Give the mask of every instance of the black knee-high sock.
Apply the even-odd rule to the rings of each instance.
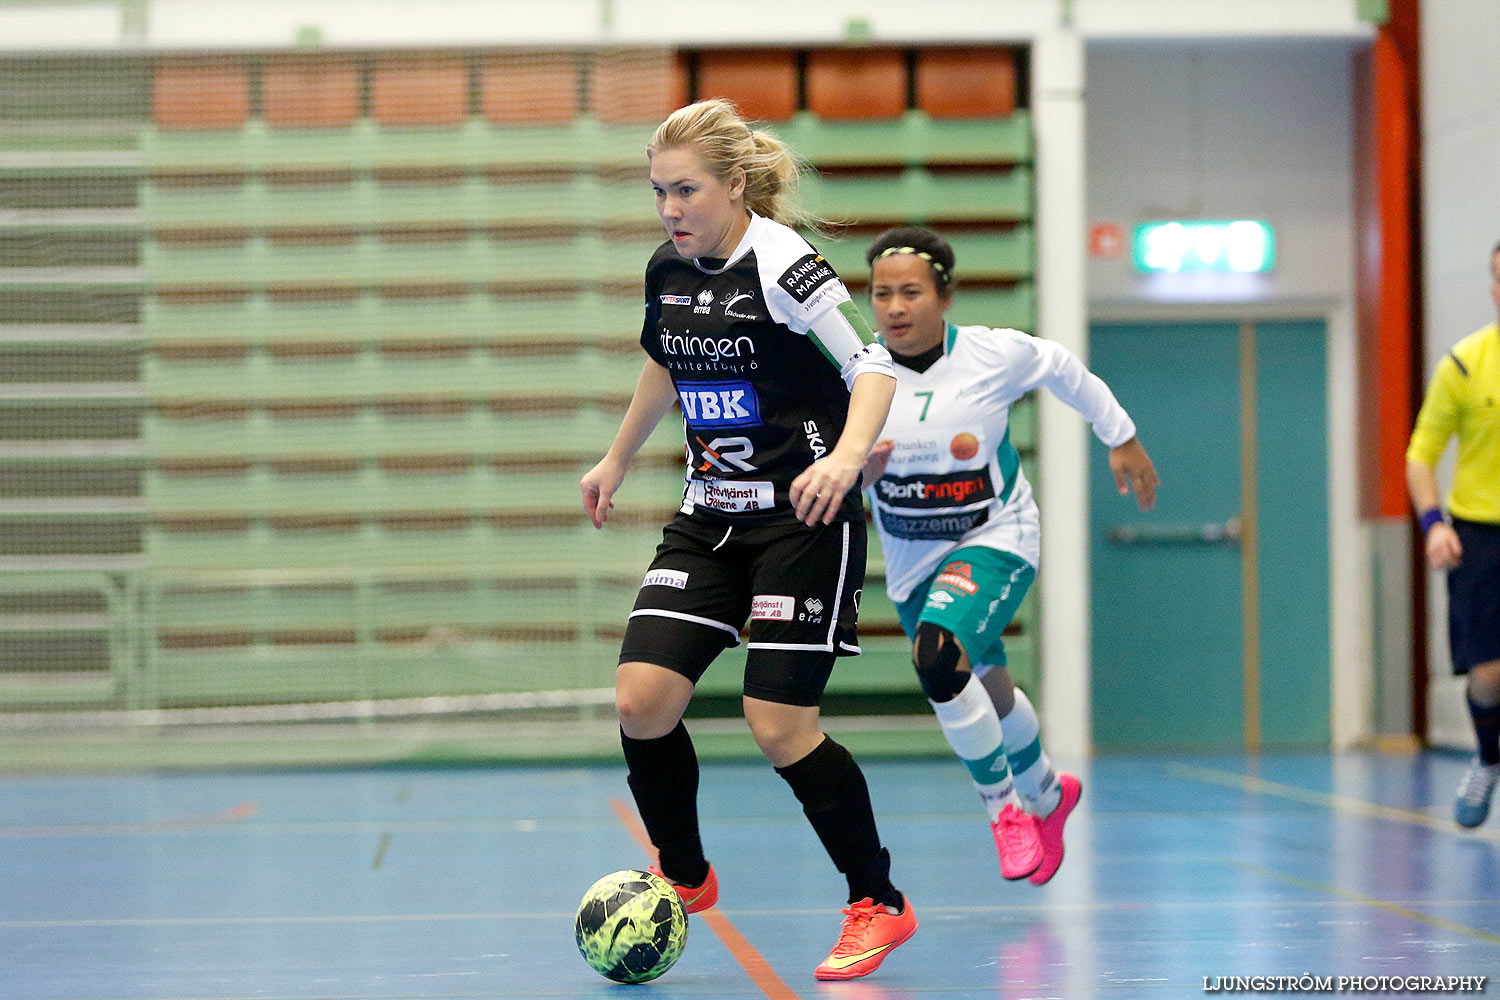
[[[899,910],[904,908],[904,900],[889,879],[890,856],[881,846],[867,786],[860,768],[846,749],[828,737],[804,758],[776,771],[792,788],[806,815],[838,870],[848,878],[850,904],[867,897]]]
[[[1478,741],[1480,760],[1487,765],[1500,764],[1500,705],[1478,705],[1470,695],[1467,699],[1470,713]]]
[[[627,781],[650,839],[657,848],[662,871],[672,881],[689,886],[700,886],[707,877],[709,865],[705,858],[700,838],[697,805],[699,767],[691,738],[680,720],[671,732],[657,739],[638,740],[621,733],[622,747],[629,772]]]

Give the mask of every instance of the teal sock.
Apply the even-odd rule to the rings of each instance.
[[[1051,814],[1060,802],[1061,788],[1050,760],[1040,744],[1039,720],[1033,707],[1023,691],[1016,687],[1014,708],[1002,721],[1010,745],[1009,760],[1014,773],[1014,783],[1027,812],[1043,817]]]
[[[1001,722],[982,683],[971,675],[964,688],[949,702],[931,703],[947,742],[967,768],[993,822],[1005,806],[1017,802],[1010,766],[1005,751]]]

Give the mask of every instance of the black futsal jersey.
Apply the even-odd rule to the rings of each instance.
[[[752,213],[750,225],[731,257],[718,270],[680,256],[669,240],[655,252],[645,272],[646,310],[641,341],[649,356],[668,370],[676,387],[684,419],[688,465],[682,512],[733,523],[766,523],[795,517],[787,494],[792,481],[813,462],[827,454],[843,432],[853,378],[868,370],[895,376],[890,356],[878,342],[830,265],[793,229]],[[840,520],[864,519],[858,487],[845,496],[837,515]]]

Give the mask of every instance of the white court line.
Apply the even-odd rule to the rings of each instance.
[[[563,820],[551,821],[524,818],[517,819],[435,820],[431,821],[349,820],[267,823],[186,823],[169,821],[109,824],[52,825],[0,827],[0,840],[12,839],[125,836],[244,835],[326,834],[333,835],[391,831],[404,833],[491,832],[534,832],[545,827],[572,828],[591,825],[585,820]]]
[[[321,915],[124,918],[95,918],[32,920],[0,920],[0,929],[43,929],[97,927],[139,927],[376,924],[435,922],[496,922],[520,920],[541,921],[572,920],[575,912],[511,912],[497,913]],[[925,906],[922,914],[956,916],[989,914],[1048,913],[1106,913],[1112,911],[1244,911],[1244,900],[1227,899],[1203,901],[1140,901],[1124,900],[1112,902],[1009,904],[955,906]],[[1323,909],[1332,910],[1363,907],[1370,904],[1362,898],[1335,898],[1312,900],[1280,900],[1263,904],[1264,909]],[[724,913],[739,917],[787,917],[827,915],[827,907],[801,908],[725,909]],[[1423,905],[1441,906],[1500,905],[1497,899],[1475,899],[1467,900],[1422,900]]]

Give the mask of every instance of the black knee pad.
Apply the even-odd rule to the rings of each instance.
[[[967,684],[968,674],[958,672],[957,667],[962,651],[956,639],[949,630],[932,622],[919,622],[914,642],[913,659],[919,682],[928,699],[936,703],[951,701]]]

